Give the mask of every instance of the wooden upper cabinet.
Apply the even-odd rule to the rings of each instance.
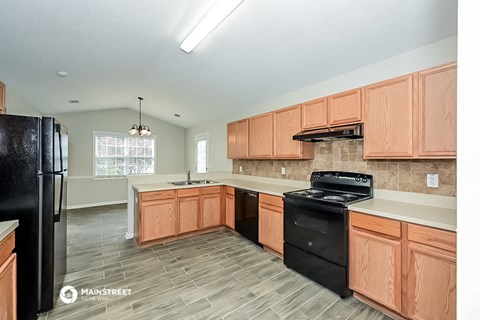
[[[291,137],[301,131],[301,105],[291,106],[274,112],[274,158],[313,158],[313,144],[294,140]]]
[[[328,116],[327,99],[325,98],[317,99],[303,103],[301,109],[302,107],[302,130],[306,130],[311,129],[324,127],[328,126],[328,119],[327,114]]]
[[[357,123],[362,121],[362,110],[361,89],[356,89],[329,96],[328,99],[328,113],[329,125],[333,126],[345,124]]]
[[[273,113],[268,113],[249,118],[249,158],[273,158]]]
[[[0,114],[5,114],[6,112],[6,90],[5,86],[1,81],[0,84]]]
[[[248,150],[249,144],[249,123],[248,119],[244,119],[244,120],[237,121],[237,140],[236,138],[237,144],[237,158],[239,158],[243,159],[247,158],[249,154]]]
[[[227,124],[227,158],[232,159],[243,159],[248,158],[248,119],[244,119],[239,121],[233,122]]]
[[[232,159],[238,158],[237,157],[237,144],[238,126],[238,122],[227,123],[227,158]]]
[[[456,125],[457,73],[456,63],[446,65],[419,72],[419,113],[418,111],[419,136],[418,153],[419,157],[455,157],[456,153]]]
[[[414,75],[407,75],[364,87],[364,121],[365,125],[364,132],[364,158],[406,158],[414,156],[414,110],[413,87]]]

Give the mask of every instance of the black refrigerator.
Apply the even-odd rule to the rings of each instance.
[[[66,209],[68,158],[68,138],[67,129],[52,117],[33,117],[9,115],[0,115],[0,221],[19,220],[19,225],[15,232],[15,251],[17,255],[17,309],[18,319],[26,320],[37,319],[37,313],[49,311],[53,307],[61,288],[66,270]]]

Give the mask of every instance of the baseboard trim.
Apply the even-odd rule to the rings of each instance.
[[[100,206],[112,205],[119,204],[126,204],[127,202],[127,200],[121,200],[119,201],[112,201],[106,202],[94,203],[75,205],[67,206],[67,209],[76,209],[93,207]]]
[[[125,239],[132,239],[134,236],[134,234],[132,233],[127,232],[125,235]]]

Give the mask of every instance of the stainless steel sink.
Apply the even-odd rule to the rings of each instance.
[[[170,184],[177,186],[185,186],[197,184],[207,184],[218,183],[217,181],[207,180],[192,180],[190,181],[181,181],[167,182]]]
[[[207,184],[218,183],[217,181],[207,180],[193,180],[192,182],[199,184]]]
[[[177,186],[183,186],[197,184],[196,182],[192,181],[177,181],[173,182],[167,182],[170,184]]]

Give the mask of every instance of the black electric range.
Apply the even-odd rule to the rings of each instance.
[[[348,287],[348,205],[369,199],[373,197],[373,180],[371,175],[349,172],[320,171],[311,173],[311,188],[284,193],[284,265],[301,273],[338,294],[343,298],[347,297],[352,294]]]

